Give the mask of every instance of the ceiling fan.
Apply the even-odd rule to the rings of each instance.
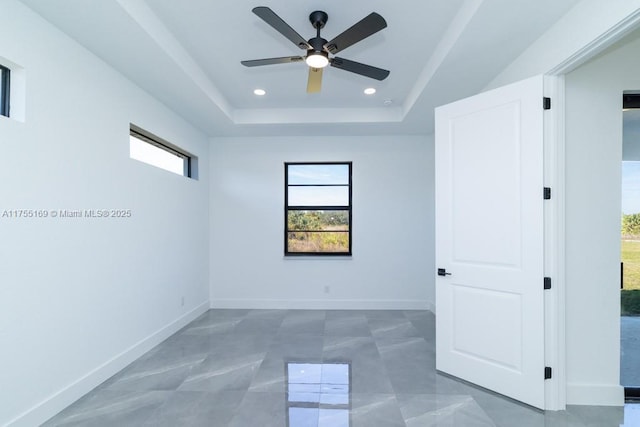
[[[328,14],[322,11],[315,11],[310,14],[309,20],[317,32],[317,36],[306,41],[292,28],[274,12],[268,7],[261,6],[252,9],[253,13],[262,19],[292,42],[298,47],[307,51],[306,56],[293,56],[241,61],[243,65],[250,67],[298,62],[305,61],[309,68],[309,74],[307,88],[307,93],[314,93],[319,92],[321,88],[323,68],[328,65],[364,76],[379,80],[383,80],[389,75],[390,71],[338,57],[330,57],[329,53],[333,55],[387,27],[387,23],[382,16],[374,12],[364,18],[328,42],[320,36],[320,31],[328,21]]]

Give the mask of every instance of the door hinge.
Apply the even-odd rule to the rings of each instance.
[[[549,187],[544,187],[543,192],[543,196],[544,200],[550,200],[551,198],[551,188]]]
[[[552,368],[550,367],[545,367],[544,372],[544,378],[545,380],[553,378],[552,377]]]
[[[544,290],[550,290],[551,288],[551,278],[549,277],[544,277]]]
[[[550,110],[551,108],[551,98],[547,97],[543,97],[543,109],[546,110]]]

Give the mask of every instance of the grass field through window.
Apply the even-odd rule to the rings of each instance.
[[[621,258],[623,263],[624,285],[621,295],[621,315],[631,315],[636,316],[640,315],[640,240],[625,240],[621,241]]]
[[[624,265],[624,290],[640,289],[640,240],[622,240],[621,244],[622,252],[622,261]]]
[[[349,251],[349,216],[347,211],[288,211],[288,247],[290,252],[300,252],[304,253],[323,252],[333,252],[344,253]]]

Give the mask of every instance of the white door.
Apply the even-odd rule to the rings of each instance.
[[[543,79],[539,76],[437,108],[435,113],[436,215],[436,268],[447,270],[436,275],[436,368],[441,371],[539,408],[544,408],[543,204]]]

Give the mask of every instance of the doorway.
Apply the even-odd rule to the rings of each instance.
[[[623,95],[623,131],[621,209],[622,213],[621,222],[621,322],[620,326],[621,340],[620,384],[625,387],[625,399],[630,400],[640,399],[640,91],[625,91]]]

